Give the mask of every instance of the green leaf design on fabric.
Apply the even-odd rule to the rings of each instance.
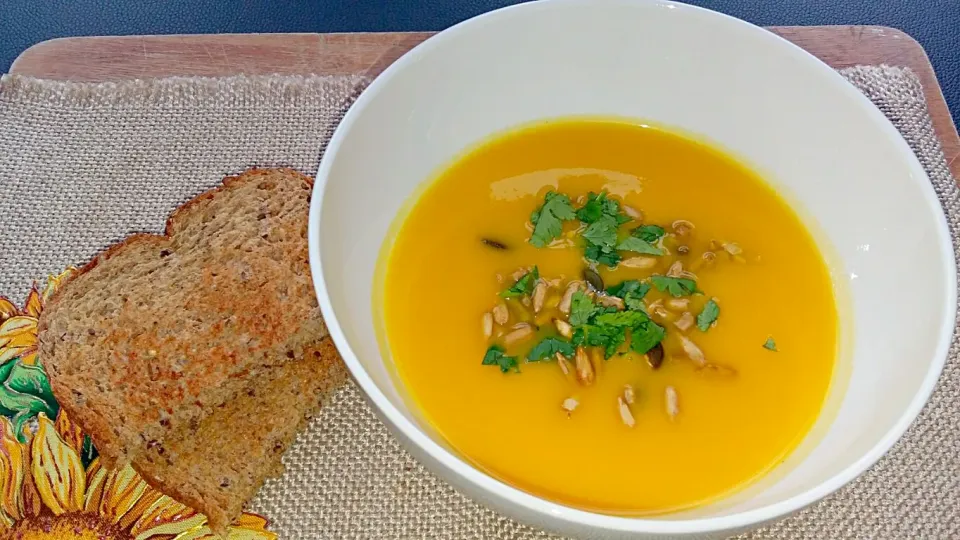
[[[43,412],[51,419],[55,418],[59,410],[59,406],[51,390],[47,376],[42,367],[25,365],[17,358],[7,362],[0,367],[0,413],[13,420],[17,435],[21,437],[23,424],[32,418],[38,413]]]

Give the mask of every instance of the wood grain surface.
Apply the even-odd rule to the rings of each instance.
[[[51,79],[97,82],[175,76],[223,76],[237,74],[341,74],[360,73],[373,76],[433,33],[416,33],[272,34],[244,34],[60,38],[40,43],[26,50],[11,66],[11,73]],[[834,68],[884,64],[911,68],[921,80],[934,126],[954,176],[960,179],[960,138],[926,53],[912,37],[896,29],[873,26],[821,26],[817,27],[772,27],[768,29],[807,50]]]

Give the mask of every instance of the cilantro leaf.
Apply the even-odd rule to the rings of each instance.
[[[537,266],[534,266],[533,269],[522,276],[509,288],[501,292],[500,295],[503,298],[511,298],[526,295],[531,293],[536,284],[539,279],[539,272]]]
[[[644,312],[638,311],[614,311],[614,312],[599,314],[593,319],[593,324],[600,326],[633,327],[645,322],[650,319]]]
[[[639,354],[645,354],[662,341],[665,335],[665,329],[651,320],[647,319],[647,321],[633,327],[631,334],[631,343],[630,348]]]
[[[620,250],[631,251],[644,254],[658,255],[663,255],[663,251],[649,242],[640,238],[633,236],[629,236],[618,244],[617,249]]]
[[[550,191],[545,196],[545,201],[542,206],[532,213],[531,220],[534,226],[534,230],[529,242],[540,249],[559,237],[562,231],[562,221],[575,219],[576,214],[567,195]]]
[[[586,242],[585,257],[586,259],[600,263],[612,268],[616,266],[620,261],[621,257],[614,249],[606,248],[602,248],[589,242]]]
[[[577,346],[582,346],[601,347],[605,349],[605,357],[608,358],[615,354],[617,350],[626,340],[626,331],[627,327],[607,325],[596,325],[589,324],[576,327],[573,336],[572,343]]]
[[[604,190],[599,194],[592,192],[588,193],[586,203],[577,212],[577,217],[585,223],[593,223],[605,215],[613,218],[619,225],[631,219],[620,213],[620,206],[618,201],[608,198],[607,194]]]
[[[499,367],[502,373],[508,373],[511,369],[515,369],[519,373],[519,367],[516,356],[506,356],[503,347],[496,345],[491,345],[486,352],[481,365],[495,365]]]
[[[718,318],[721,310],[715,300],[711,299],[705,304],[703,309],[697,317],[697,326],[701,331],[706,332],[710,327]]]
[[[659,291],[667,293],[675,297],[688,296],[701,291],[697,289],[696,283],[693,279],[671,277],[667,276],[653,275],[651,278],[652,283]]]
[[[582,233],[583,238],[591,244],[610,250],[614,249],[617,243],[617,232],[618,224],[614,217],[607,215],[603,215],[588,226]]]
[[[625,280],[617,284],[609,286],[605,289],[607,294],[623,298],[629,293],[640,290],[645,285],[638,280]],[[648,285],[645,286],[649,289]]]
[[[591,191],[587,197],[587,201],[576,213],[578,219],[583,222],[589,224],[594,222],[600,218],[603,214],[603,200],[600,199],[605,197],[605,193],[601,193],[599,196]]]
[[[589,320],[596,312],[597,308],[590,297],[582,291],[576,291],[572,296],[569,320],[570,324],[574,326],[586,325]]]
[[[641,282],[637,280],[626,280],[618,284],[609,287],[605,290],[609,294],[619,297],[624,300],[626,308],[630,310],[646,312],[646,305],[642,300],[649,291],[651,287],[649,284]]]
[[[769,336],[763,345],[764,348],[769,350],[773,352],[778,352],[778,349],[776,344],[773,338]]]
[[[643,240],[650,243],[656,243],[659,239],[665,235],[665,228],[655,225],[641,225],[631,232],[632,236]]]
[[[527,360],[533,362],[553,359],[556,353],[560,353],[566,357],[572,357],[575,353],[574,347],[566,340],[562,338],[554,336],[550,336],[543,339],[527,354]]]

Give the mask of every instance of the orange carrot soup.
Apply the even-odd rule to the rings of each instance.
[[[464,155],[434,179],[403,218],[393,245],[385,252],[383,310],[386,343],[403,384],[425,418],[466,459],[493,476],[533,494],[582,509],[629,516],[660,513],[703,504],[745,486],[781,462],[807,434],[822,408],[837,357],[838,317],[829,271],[810,233],[787,204],[753,172],[720,151],[674,132],[621,120],[575,118],[544,122],[500,135]]]

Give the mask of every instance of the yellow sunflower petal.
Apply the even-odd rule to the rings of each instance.
[[[0,365],[19,357],[28,356],[32,353],[32,347],[28,347],[0,346]]]
[[[22,490],[23,482],[26,475],[25,449],[17,439],[12,424],[9,419],[4,416],[0,416],[0,428],[2,432],[0,436],[0,507],[1,513],[15,520],[23,518]]]
[[[67,444],[79,454],[82,453],[82,448],[84,435],[80,427],[70,419],[65,410],[61,408],[57,416],[55,423],[55,429],[64,441]]]
[[[88,513],[95,514],[99,509],[103,491],[108,472],[101,465],[99,456],[87,467],[86,478],[86,484],[87,486],[84,505],[84,511]]]
[[[243,512],[234,525],[238,527],[242,527],[247,529],[260,530],[265,530],[268,523],[267,519],[257,514]]]
[[[86,475],[79,455],[59,437],[53,424],[44,413],[38,414],[39,428],[31,444],[31,468],[34,480],[43,502],[56,516],[69,512],[81,511],[84,506],[84,496],[86,489]]]
[[[140,520],[148,510],[152,508],[164,495],[153,488],[148,487],[146,491],[137,502],[120,520],[118,524],[121,528],[125,530],[129,529],[132,525]]]
[[[232,527],[228,529],[226,537],[222,537],[214,534],[207,526],[203,526],[180,534],[172,540],[275,540],[279,537],[274,533],[261,530],[253,530],[237,527]]]
[[[109,474],[104,487],[103,494],[99,510],[99,514],[113,523],[117,523],[135,505],[148,489],[146,482],[137,474],[132,466],[128,465],[121,469],[113,471]]]
[[[42,297],[44,301],[48,300],[64,281],[64,280],[72,275],[77,271],[77,267],[69,266],[61,274],[54,276],[48,276],[46,284],[42,292]]]
[[[24,365],[35,366],[37,363],[38,355],[36,347],[34,347],[27,352],[23,352],[20,357],[21,361]]]
[[[37,332],[37,319],[33,317],[21,315],[17,315],[6,319],[0,326],[0,339],[12,339],[19,335],[26,334],[36,336]]]
[[[22,515],[26,517],[30,517],[39,515],[43,508],[43,503],[41,497],[31,474],[26,473],[22,489],[22,506],[23,508]]]
[[[225,540],[276,540],[278,535],[265,529],[268,521],[257,514],[243,513],[234,524],[228,528]],[[183,532],[173,540],[221,540],[220,536],[216,535],[207,525]]]
[[[205,524],[206,520],[205,516],[167,496],[162,496],[150,507],[131,529],[131,534],[135,536],[136,540],[145,540],[155,536],[170,535],[176,535],[191,529]]]
[[[10,318],[19,314],[19,310],[14,303],[5,297],[0,296],[0,321]]]
[[[42,304],[40,294],[35,283],[27,297],[24,311],[29,315],[33,317],[39,317],[42,310]]]
[[[21,489],[22,501],[22,516],[29,517],[39,515],[43,508],[43,504],[31,472],[30,458],[30,449],[33,438],[33,434],[29,426],[25,424],[22,427],[22,440],[27,441],[23,444],[24,468],[24,481]]]

